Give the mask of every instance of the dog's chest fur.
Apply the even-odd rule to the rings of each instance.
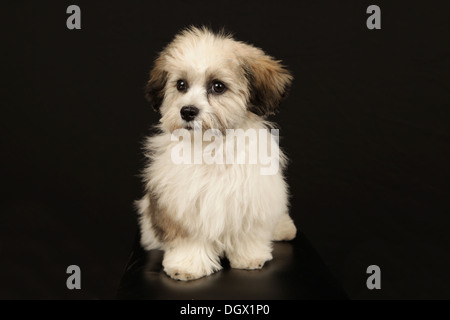
[[[150,163],[144,173],[148,189],[152,194],[152,201],[157,201],[157,207],[175,223],[183,228],[188,234],[211,239],[216,239],[228,234],[248,231],[259,224],[275,224],[280,215],[287,211],[287,197],[285,193],[286,187],[280,168],[279,172],[273,175],[260,175],[260,164],[175,164],[172,159],[172,149],[178,142],[171,141],[169,133],[148,138],[147,147],[152,153]]]

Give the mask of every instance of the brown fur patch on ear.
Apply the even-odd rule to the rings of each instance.
[[[282,99],[286,96],[290,87],[293,78],[289,71],[278,61],[267,55],[260,49],[251,46],[246,44],[242,44],[246,47],[241,52],[244,71],[247,78],[250,91],[250,111],[264,117],[277,112]]]
[[[168,74],[163,68],[163,59],[160,55],[155,61],[153,69],[150,72],[150,77],[145,87],[145,97],[150,103],[152,107],[155,111],[158,111],[163,101],[164,97],[164,90],[167,80]]]

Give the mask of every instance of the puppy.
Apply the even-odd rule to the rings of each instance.
[[[136,202],[141,232],[141,244],[147,250],[157,249],[164,250],[163,267],[169,277],[179,280],[190,280],[209,275],[221,269],[220,258],[226,256],[232,268],[252,270],[262,268],[265,262],[272,259],[272,240],[291,240],[296,236],[296,229],[288,213],[288,189],[282,172],[287,160],[276,143],[277,137],[266,117],[275,113],[293,78],[280,62],[267,55],[260,49],[236,40],[224,33],[214,33],[208,29],[192,27],[183,31],[159,54],[150,73],[150,78],[146,86],[146,97],[154,109],[162,114],[158,127],[159,133],[146,139],[145,152],[148,163],[142,174],[145,185],[145,194],[142,199]],[[236,162],[236,157],[242,156],[246,159],[265,148],[270,149],[271,154],[277,154],[278,168],[269,173],[261,173],[266,164],[258,156],[256,162]],[[202,156],[212,150],[210,156],[226,155],[226,161],[202,161]],[[184,147],[184,163],[176,162],[173,157],[179,150]],[[182,130],[185,140],[180,142],[180,135],[174,138],[174,133]],[[233,139],[226,141],[227,136],[234,129]],[[242,137],[240,145],[232,142]],[[256,141],[256,149],[249,145]],[[248,134],[252,129],[257,135]]]

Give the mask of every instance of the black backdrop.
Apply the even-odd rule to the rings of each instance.
[[[275,1],[204,1],[100,1],[16,2],[2,3],[2,55],[1,138],[0,298],[113,298],[137,227],[132,202],[141,196],[141,185],[137,175],[143,164],[140,144],[149,127],[159,120],[143,99],[143,87],[155,54],[182,28],[191,24],[204,24],[233,31],[236,38],[252,43],[285,62],[295,75],[294,85],[279,114],[271,119],[280,124],[283,145],[291,159],[288,175],[292,196],[291,215],[352,298],[450,298],[449,172],[450,156],[450,26],[448,2],[376,1]],[[375,292],[366,289],[366,267],[372,264],[380,265],[382,273],[382,289]],[[67,267],[71,264],[80,265],[82,273],[82,290],[68,291],[65,285]],[[373,3],[381,7],[382,30],[368,30],[366,8]],[[72,3],[81,7],[81,30],[68,30],[66,9]]]

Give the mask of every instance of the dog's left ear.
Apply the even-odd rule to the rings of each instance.
[[[156,59],[153,67],[150,73],[150,77],[145,87],[145,97],[150,103],[152,107],[155,111],[159,111],[159,109],[163,101],[164,97],[164,89],[167,81],[168,73],[164,70],[163,65],[163,59],[161,56]]]
[[[293,77],[289,71],[278,61],[267,55],[260,49],[246,45],[241,59],[243,63],[244,72],[247,78],[250,92],[250,110],[256,114],[264,117],[276,113],[282,100],[288,93]]]

